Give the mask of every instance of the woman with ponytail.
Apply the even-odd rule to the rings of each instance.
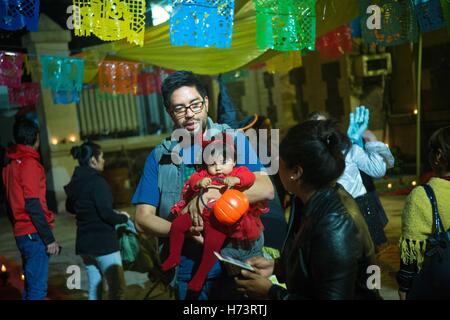
[[[246,261],[256,269],[254,273],[243,270],[242,274],[245,279],[236,280],[240,291],[252,297],[284,300],[291,299],[380,299],[378,289],[368,286],[368,267],[375,264],[374,247],[366,224],[358,206],[350,195],[336,181],[342,174],[345,168],[345,157],[350,147],[350,140],[338,131],[334,123],[328,121],[307,121],[290,129],[280,145],[280,178],[285,189],[300,200],[292,203],[300,203],[301,207],[292,206],[288,234],[283,247],[281,258],[274,261],[259,257],[253,258]],[[279,282],[286,283],[287,288],[276,285],[266,278],[276,274]]]
[[[75,170],[70,182],[65,188],[67,196],[66,207],[67,211],[76,215],[77,225],[76,253],[81,256],[85,264],[89,282],[88,300],[102,299],[103,279],[104,277],[108,285],[110,299],[122,299],[125,286],[124,275],[118,241],[115,229],[115,225],[127,222],[129,215],[125,212],[114,211],[111,189],[102,174],[105,162],[100,145],[90,142],[86,142],[80,146],[72,147],[71,154],[78,161],[79,165]]]
[[[356,108],[355,112],[350,114],[350,124],[347,133],[348,137],[352,140],[352,145],[345,159],[346,166],[343,173],[337,182],[353,197],[360,208],[363,215],[368,226],[375,249],[378,254],[389,248],[389,245],[384,230],[384,228],[387,223],[387,217],[377,195],[367,187],[375,188],[374,186],[366,185],[365,180],[373,178],[381,178],[386,174],[386,170],[393,167],[395,160],[387,145],[377,139],[375,135],[366,129],[369,122],[369,110],[362,106]],[[314,112],[309,115],[308,119],[313,120],[325,120],[329,119],[329,114],[322,112]]]

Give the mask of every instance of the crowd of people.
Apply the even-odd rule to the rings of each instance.
[[[312,113],[306,121],[291,128],[282,139],[278,150],[270,150],[274,161],[279,161],[279,173],[270,177],[258,158],[257,148],[245,136],[244,129],[230,131],[231,127],[225,123],[216,123],[208,116],[209,100],[206,89],[194,74],[188,71],[177,71],[166,78],[162,85],[163,102],[177,129],[183,131],[182,140],[165,139],[150,152],[132,200],[137,212],[132,220],[126,212],[114,210],[110,186],[102,175],[105,161],[101,146],[89,141],[71,149],[71,153],[78,165],[65,189],[67,195],[66,210],[77,217],[76,254],[82,256],[89,282],[88,299],[102,299],[102,282],[107,281],[110,299],[124,299],[125,281],[116,226],[132,222],[140,234],[158,237],[162,272],[179,300],[192,299],[206,300],[217,299],[381,299],[378,288],[368,288],[369,267],[377,264],[376,255],[387,242],[384,228],[388,221],[371,179],[383,177],[394,164],[394,158],[386,144],[380,141],[368,130],[369,110],[362,106],[351,113],[347,132],[343,132],[335,121],[323,113]],[[40,138],[38,126],[33,121],[22,119],[14,124],[14,144],[7,150],[2,175],[8,212],[13,223],[17,246],[21,253],[25,279],[24,299],[44,299],[47,293],[49,257],[59,253],[60,247],[53,234],[54,214],[47,208],[45,175],[38,151]],[[407,198],[402,220],[402,235],[400,240],[401,264],[398,277],[400,299],[414,298],[415,279],[420,276],[429,237],[433,234],[433,211],[436,206],[428,200],[426,188],[418,185]],[[430,162],[437,175],[427,185],[434,191],[443,231],[450,227],[450,126],[437,131],[430,140]],[[256,272],[243,271],[239,274],[231,274],[217,258],[214,252],[247,262]],[[226,223],[218,218],[215,209],[226,194],[235,191],[225,211],[237,211],[248,203],[237,219]],[[285,198],[289,198],[289,220],[285,219]]]

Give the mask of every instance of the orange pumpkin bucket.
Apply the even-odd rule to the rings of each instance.
[[[248,199],[245,194],[237,190],[233,189],[227,189],[224,193],[216,202],[213,208],[214,215],[219,222],[226,225],[232,225],[238,221],[247,211],[249,208],[249,203]]]

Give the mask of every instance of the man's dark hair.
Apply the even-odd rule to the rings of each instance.
[[[36,143],[39,132],[39,128],[35,122],[28,119],[23,118],[16,120],[13,126],[13,135],[15,143],[25,145],[32,146]]]
[[[166,108],[170,108],[170,99],[173,92],[178,89],[184,86],[195,87],[203,99],[207,96],[207,91],[205,87],[196,76],[190,71],[180,70],[182,71],[177,71],[169,75],[163,82],[161,88],[163,99],[164,104]]]

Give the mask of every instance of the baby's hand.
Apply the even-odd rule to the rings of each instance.
[[[205,178],[201,179],[198,183],[198,187],[199,186],[203,188],[207,188],[210,184],[211,186],[212,181],[211,178]]]
[[[240,184],[241,181],[240,180],[238,177],[231,176],[224,178],[224,184],[231,188],[232,187],[238,184]]]

